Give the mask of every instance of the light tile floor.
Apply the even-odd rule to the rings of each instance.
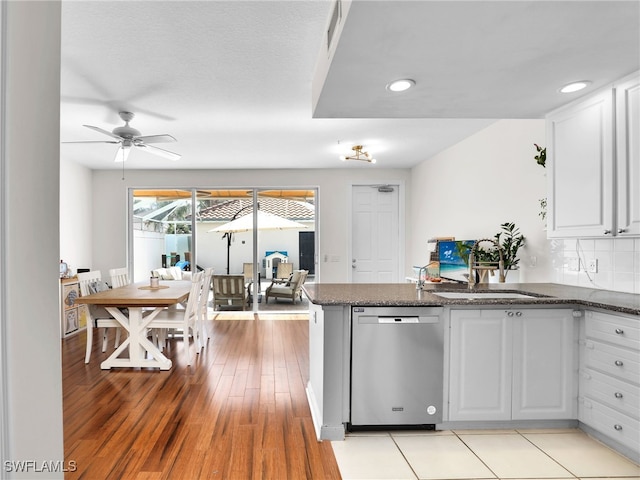
[[[640,480],[640,467],[579,430],[520,430],[409,432],[361,432],[348,434],[345,441],[331,442],[343,480],[437,480],[472,479],[587,479],[592,480],[621,478]]]

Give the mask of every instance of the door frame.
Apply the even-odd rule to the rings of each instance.
[[[384,185],[397,186],[398,190],[398,228],[399,232],[398,239],[398,281],[400,282],[407,275],[404,268],[405,262],[405,254],[406,224],[405,220],[406,214],[406,189],[404,180],[390,180],[387,182],[368,182],[350,181],[347,193],[348,218],[347,253],[348,257],[345,266],[349,283],[353,283],[353,270],[351,267],[351,261],[353,257],[353,193],[354,187],[358,187],[367,186],[373,188],[379,187]]]

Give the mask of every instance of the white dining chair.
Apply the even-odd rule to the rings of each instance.
[[[206,321],[208,320],[208,308],[210,295],[212,290],[211,287],[213,272],[213,267],[206,267],[203,273],[202,287],[199,299],[197,315],[198,315],[198,328],[200,329],[199,338],[200,343],[197,347],[203,348],[209,337]]]
[[[102,307],[90,306],[89,311],[90,320],[87,324],[86,329],[87,338],[85,359],[85,363],[89,363],[92,349],[93,337],[93,328],[103,328],[103,333],[102,352],[106,351],[108,337],[107,336],[107,328],[113,327],[117,328],[116,335],[116,342],[119,342],[120,324]],[[78,281],[81,295],[86,296],[94,293],[91,288],[101,288],[98,286],[103,285],[101,271],[91,271],[77,274]]]
[[[128,267],[118,268],[110,269],[109,272],[110,277],[112,286],[114,288],[122,287],[131,283],[129,278]]]
[[[154,330],[161,329],[165,331],[170,330],[176,331],[181,330],[188,365],[191,365],[192,358],[190,354],[189,342],[189,338],[193,337],[196,353],[199,353],[202,345],[199,338],[200,332],[198,325],[199,322],[198,307],[203,286],[204,272],[197,272],[192,277],[192,283],[187,303],[184,309],[165,309],[158,313],[149,324],[148,327]],[[160,335],[161,343],[165,342],[165,335]]]

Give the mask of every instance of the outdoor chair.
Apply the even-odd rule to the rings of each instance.
[[[280,298],[290,298],[293,304],[298,297],[302,301],[302,286],[307,278],[308,272],[307,270],[295,270],[292,275],[289,281],[285,283],[281,283],[280,281],[273,281],[269,287],[267,287],[265,294],[265,303],[268,302],[269,297]]]
[[[281,283],[288,281],[293,273],[293,263],[286,262],[279,262],[277,265],[276,273],[273,281],[281,281]]]
[[[247,291],[245,287],[245,276],[241,274],[239,275],[213,275],[214,303],[214,307],[240,307],[244,310],[247,303]]]

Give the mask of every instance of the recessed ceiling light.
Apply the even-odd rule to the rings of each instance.
[[[385,87],[390,91],[395,92],[401,92],[407,90],[415,85],[415,81],[408,79],[397,80],[390,83]]]
[[[576,81],[578,82],[573,82],[562,87],[560,90],[561,93],[571,93],[576,92],[585,88],[592,82],[589,81]]]

